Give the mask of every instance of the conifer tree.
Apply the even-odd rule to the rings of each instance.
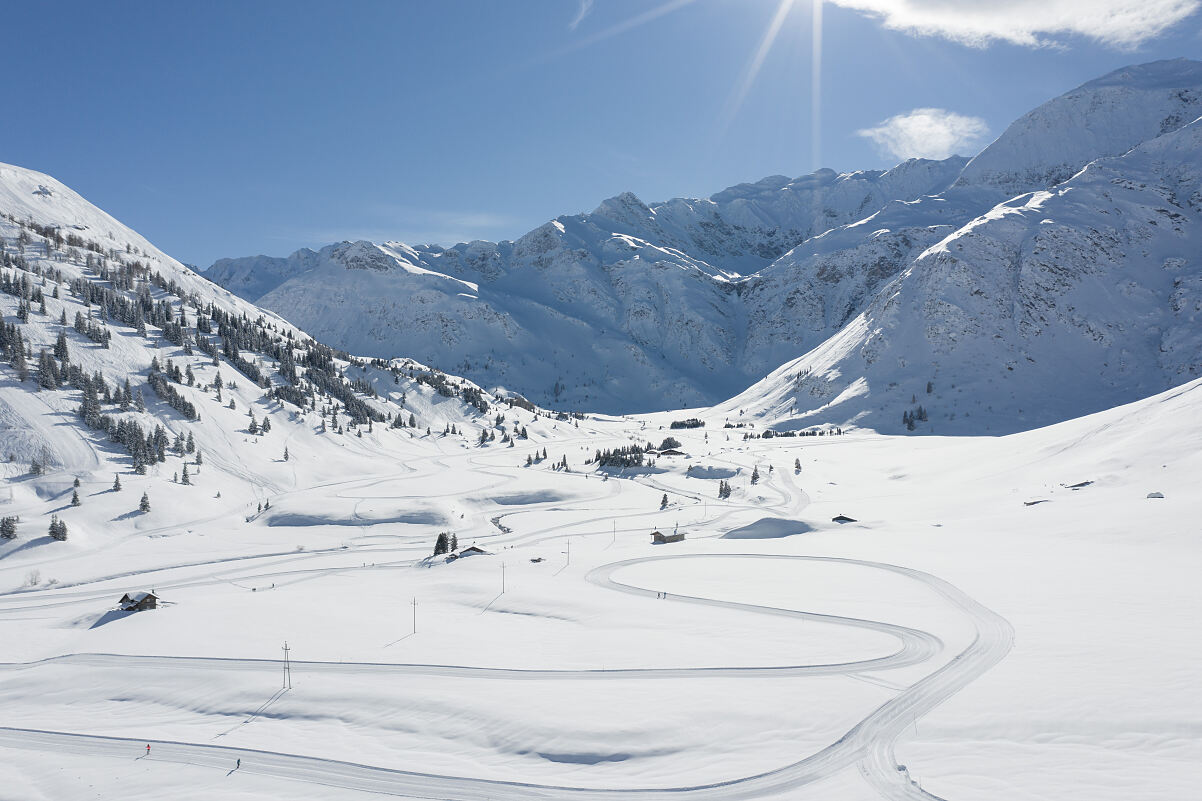
[[[458,544],[457,535],[453,532],[450,537],[449,544],[449,550],[453,552],[458,550]]]
[[[666,492],[662,497],[660,506],[661,510],[666,508],[669,504],[669,500]]]
[[[191,484],[189,472],[187,463],[185,463],[182,470],[181,481],[182,485],[189,485]]]
[[[73,507],[77,507],[81,505],[81,503],[78,492],[77,490],[73,490],[73,496],[72,494],[71,504]]]
[[[286,446],[283,453],[283,457],[284,461],[289,461],[290,457],[289,450],[287,446]]]
[[[5,516],[0,519],[0,539],[12,540],[16,538],[16,525],[19,520],[18,516]]]
[[[449,544],[446,531],[439,533],[437,537],[433,555],[436,556],[447,553],[448,551]]]
[[[760,478],[760,475],[758,470],[758,466],[753,468],[753,472],[750,480],[751,484],[757,484]]]
[[[151,509],[150,501],[149,500],[148,495],[145,491],[141,497],[139,505],[139,510],[144,513],[148,513]]]
[[[115,478],[114,483],[112,489],[115,493],[121,491],[122,487],[119,476],[119,474],[115,474]]]

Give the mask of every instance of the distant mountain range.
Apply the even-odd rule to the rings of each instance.
[[[890,170],[839,174],[826,170],[792,180],[777,176],[727,189],[707,199],[646,204],[629,193],[604,201],[593,213],[559,217],[512,242],[474,242],[449,248],[349,241],[280,258],[222,259],[204,275],[239,295],[277,313],[322,340],[373,357],[413,356],[491,387],[503,387],[550,406],[620,413],[712,404],[740,393],[772,371],[772,377],[740,395],[735,405],[767,413],[781,425],[856,421],[882,429],[1009,431],[1071,417],[1151,394],[1197,375],[1202,363],[1198,333],[1198,174],[1202,156],[1195,120],[1202,115],[1202,63],[1183,59],[1124,68],[1070,91],[1022,116],[976,158],[905,162]]]

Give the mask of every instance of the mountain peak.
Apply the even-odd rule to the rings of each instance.
[[[626,191],[605,200],[592,212],[593,215],[621,222],[627,222],[633,220],[644,220],[655,215],[650,207],[646,204],[632,192]]]
[[[1125,67],[1084,84],[1045,103],[1013,122],[1006,131],[965,167],[956,185],[992,187],[1011,196],[1053,185],[1068,179],[1093,159],[1119,155],[1152,138],[1179,128],[1202,115],[1202,62],[1178,59]]]
[[[1175,88],[1202,82],[1202,62],[1182,57],[1178,58],[1125,66],[1081,85],[1076,91],[1112,86],[1122,86],[1143,89],[1154,89]]]

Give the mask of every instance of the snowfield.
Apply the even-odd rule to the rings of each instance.
[[[943,798],[1127,798],[1136,776],[1144,798],[1181,798],[1200,778],[1194,622],[1202,604],[1189,588],[1201,565],[1194,536],[1199,435],[1181,423],[1198,417],[1202,388],[1196,383],[1148,401],[1048,429],[1003,438],[911,439],[870,435],[745,441],[715,417],[705,429],[673,432],[690,456],[626,478],[523,466],[520,450],[451,446],[435,437],[365,463],[349,452],[322,467],[343,477],[271,492],[274,517],[215,519],[207,495],[237,496],[242,479],[205,469],[203,497],[145,515],[163,524],[113,538],[102,525],[137,488],[90,497],[84,509],[96,528],[84,541],[11,548],[0,562],[0,626],[8,646],[1,676],[5,784],[32,798],[99,792],[186,797],[355,797],[376,792],[415,798],[650,797],[758,798],[918,796],[917,785]],[[549,450],[568,454],[660,430],[663,416],[625,422],[586,421],[548,434]],[[490,552],[449,562],[428,558],[434,532],[446,527]],[[718,501],[715,480],[690,477],[692,458],[736,470],[732,498]],[[154,588],[164,606],[141,614],[111,612],[123,592]],[[682,543],[652,546],[648,532],[678,523],[690,533]],[[23,520],[56,503],[17,495]],[[283,641],[290,646],[293,688],[281,689]],[[421,509],[440,509],[440,522],[394,522]],[[361,525],[330,523],[360,508]],[[791,536],[763,518],[798,523]],[[43,584],[22,587],[32,569],[41,569]],[[839,527],[830,518],[842,512],[860,521]]]
[[[719,405],[629,416],[555,411],[394,354],[372,360],[339,350],[202,278],[47,175],[0,166],[0,801],[51,799],[756,799],[1088,801],[1195,798],[1202,781],[1202,693],[1198,686],[1202,495],[1202,382],[1198,352],[1199,121],[1118,130],[1111,139],[1058,148],[1008,174],[999,166],[1015,138],[1037,134],[1046,115],[1029,118],[969,166],[980,181],[900,208],[895,199],[951,181],[958,162],[910,163],[902,173],[823,175],[737,186],[710,199],[645,206],[629,195],[524,237],[525,268],[572,271],[582,263],[558,250],[601,225],[611,277],[635,308],[656,309],[661,289],[688,308],[735,275],[669,249],[671,242],[759,266],[831,215],[809,216],[822,190],[838,195],[831,231],[800,243],[780,269],[833,279],[826,290],[793,298],[815,314],[796,323],[822,344]],[[437,271],[414,248],[347,243],[320,269],[355,269],[371,289],[404,258],[403,280],[436,299],[451,291],[467,305],[497,277],[494,246],[479,242],[437,255],[471,262],[471,282]],[[649,397],[672,385],[675,398],[721,368],[729,331],[668,323],[677,352],[715,357],[684,378],[680,363],[600,378],[595,397],[629,400],[624,379],[644,376]],[[1108,77],[1085,93],[1168,112],[1196,109],[1198,96],[1165,94],[1202,71],[1187,61]],[[603,351],[638,331],[648,349],[625,350],[629,364],[649,363],[665,320],[632,312],[620,334],[596,342],[584,317],[564,319],[540,296],[551,326],[512,330],[516,352],[533,336],[569,352],[583,340]],[[1044,181],[1102,149],[1104,156],[1053,189],[975,208],[999,183]],[[290,263],[241,278],[240,293],[287,292]],[[488,338],[504,316],[438,329],[439,307],[420,332]],[[570,281],[531,292],[581,292],[559,299],[583,314],[601,295]],[[1105,257],[1087,257],[1095,213],[1114,213]],[[863,196],[894,231],[850,222]],[[722,221],[763,246],[753,259],[745,241],[709,237]],[[158,608],[122,611],[121,598],[151,591]],[[359,329],[375,320],[337,311],[338,324]],[[1070,118],[1080,97],[1068,96],[1048,108]],[[840,272],[861,256],[874,258],[867,272]],[[662,247],[632,234],[653,226]],[[804,226],[776,234],[802,210]],[[653,545],[652,531],[684,538]]]

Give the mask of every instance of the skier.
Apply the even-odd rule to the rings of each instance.
[[[241,761],[239,757],[237,760],[236,769],[240,769],[240,767]]]
[[[148,743],[146,746],[146,753],[147,757],[150,753],[151,747]]]

